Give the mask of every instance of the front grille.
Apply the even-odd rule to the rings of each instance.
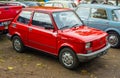
[[[100,39],[98,39],[92,42],[92,50],[93,52],[102,48],[106,45],[106,38],[104,37]]]

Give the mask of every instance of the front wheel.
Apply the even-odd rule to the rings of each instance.
[[[21,37],[15,36],[14,36],[12,40],[12,43],[13,47],[17,52],[22,53],[24,50],[24,46],[20,38]]]
[[[108,37],[108,41],[110,44],[112,48],[116,48],[120,47],[120,35],[118,33],[114,32],[109,32],[108,35],[109,33]]]
[[[65,67],[69,69],[73,69],[77,68],[77,67],[79,63],[78,58],[77,58],[75,53],[73,52],[74,51],[69,48],[65,48],[61,50],[59,56],[59,60],[61,64]]]

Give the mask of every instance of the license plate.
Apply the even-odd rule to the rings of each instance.
[[[105,50],[105,51],[100,53],[97,55],[98,57],[106,54],[107,52],[107,50]]]

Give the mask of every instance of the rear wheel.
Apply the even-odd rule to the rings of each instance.
[[[77,68],[77,67],[79,64],[78,58],[77,58],[75,53],[74,52],[74,51],[69,48],[65,48],[61,50],[59,56],[59,60],[61,64],[65,67],[69,69],[73,69]]]
[[[14,36],[12,40],[12,43],[13,47],[17,52],[22,53],[24,50],[24,46],[20,38],[21,37],[15,36]]]
[[[109,32],[108,35],[109,33],[108,38],[108,42],[110,43],[111,47],[116,48],[120,47],[120,35],[118,33],[114,32]]]

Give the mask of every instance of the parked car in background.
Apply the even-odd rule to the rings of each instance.
[[[88,4],[94,4],[95,3],[95,4],[116,5],[116,0],[109,0],[107,1],[107,0],[96,0],[94,1],[94,0],[91,0],[87,2]],[[120,5],[119,3],[120,3],[120,1],[118,0],[118,7]],[[93,2],[92,2],[93,1]]]
[[[5,3],[12,5],[19,6],[23,6],[21,7],[25,8],[29,6],[21,2],[17,1],[6,1]]]
[[[3,3],[0,3],[0,34],[6,33],[8,29],[8,24],[10,24],[10,23],[21,10],[23,8],[20,6],[14,6]]]
[[[79,17],[83,20],[84,24],[89,26],[92,27],[100,29],[107,32],[109,34],[108,38],[108,42],[112,45],[110,46],[116,48],[120,47],[120,7],[107,5],[103,5],[91,4],[83,4],[79,5],[76,9],[77,10],[75,10]]]
[[[69,8],[73,9],[77,7],[75,3],[71,1],[50,1],[46,2],[44,6],[55,7],[68,8]]]
[[[35,1],[6,1],[4,2],[11,5],[22,6],[24,8],[29,7],[33,7],[36,6],[34,7],[38,6],[42,6],[39,2]]]
[[[21,2],[29,7],[33,7],[36,6],[34,7],[39,6],[43,6],[39,3],[41,2],[33,1],[23,1]]]
[[[108,3],[112,5],[115,5],[120,7],[120,1],[118,0],[118,5],[116,4],[116,0],[109,0],[109,2]]]
[[[41,2],[43,1],[39,2],[43,7],[45,3],[46,2]]]
[[[100,56],[106,54],[110,46],[107,42],[107,33],[97,29],[88,27],[83,25],[81,21],[74,11],[70,9],[47,7],[39,7],[35,8],[24,8],[21,12],[13,21],[9,26],[9,32],[7,35],[8,38],[12,41],[13,47],[17,52],[23,52],[26,46],[39,50],[41,50],[47,53],[49,53],[58,56],[61,64],[67,68],[69,69],[73,69],[77,67],[79,65],[79,61],[83,61],[82,62],[90,60]]]

